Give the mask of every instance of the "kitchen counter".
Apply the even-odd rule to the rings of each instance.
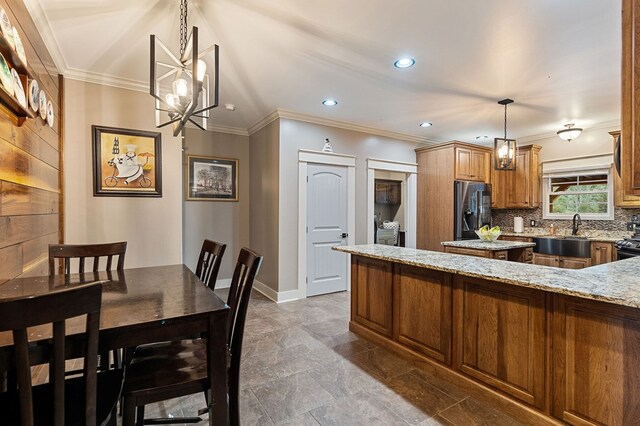
[[[535,247],[536,243],[509,241],[499,241],[490,242],[479,240],[466,240],[462,241],[453,241],[441,242],[441,245],[448,247],[452,247],[472,249],[478,250],[499,251],[531,247]]]
[[[608,231],[591,230],[587,231],[582,231],[578,233],[578,237],[582,237],[595,242],[610,242],[612,243],[625,238],[629,238],[632,234],[632,232],[618,231]],[[525,232],[517,233],[509,230],[505,231],[503,229],[501,236],[509,236],[529,238],[540,237],[564,237],[571,236],[571,230],[556,230],[555,235],[550,235],[548,231],[544,228],[525,228]]]
[[[640,307],[640,257],[577,270],[564,269],[519,263],[507,262],[491,259],[414,249],[379,245],[358,245],[354,246],[337,246],[332,249],[356,255],[429,269],[485,279],[512,285],[537,289],[553,293],[573,296],[636,308]]]

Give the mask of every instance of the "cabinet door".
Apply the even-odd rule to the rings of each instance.
[[[617,256],[614,254],[615,250],[613,243],[603,242],[591,242],[591,255],[592,253],[591,264],[594,265],[598,265],[612,262]]]
[[[591,258],[580,258],[560,257],[559,267],[567,269],[582,269],[591,266]]]
[[[640,318],[638,310],[580,299],[556,295],[554,302],[553,327],[552,334],[554,353],[553,357],[552,406],[553,415],[565,422],[574,425],[637,425],[640,418],[640,337]]]
[[[352,320],[380,333],[390,336],[392,335],[392,271],[393,263],[356,256],[352,256],[352,295],[351,316]]]
[[[516,157],[516,169],[505,173],[509,173],[508,182],[509,182],[507,196],[507,207],[512,208],[527,208],[531,207],[530,197],[531,193],[530,172],[530,162],[529,164],[530,155],[529,151],[518,150]]]
[[[471,173],[472,177],[476,180],[490,182],[490,170],[487,166],[488,160],[488,154],[483,151],[471,151]]]
[[[640,72],[640,43],[638,43],[638,34],[640,30],[640,2],[636,0],[623,0],[622,5],[622,79],[622,112],[621,116],[622,126],[622,177],[625,193],[631,195],[640,195],[640,162],[636,159],[640,158],[640,117],[638,113],[638,105],[640,105],[640,85],[638,79]]]
[[[387,204],[389,202],[388,199],[388,188],[389,186],[387,182],[376,182],[375,185],[375,203],[383,204]]]
[[[509,177],[512,172],[506,171],[492,170],[492,178],[491,182],[492,186],[492,208],[501,209],[507,208],[507,194],[510,190],[510,181]]]
[[[456,335],[454,367],[460,371],[484,383],[527,403],[540,408],[544,406],[545,392],[545,361],[546,297],[544,292],[519,287],[502,285],[474,278],[457,276],[454,294],[454,328]]]
[[[474,179],[472,171],[472,151],[469,149],[457,147],[455,149],[455,162],[456,160],[455,169],[456,173],[455,174],[456,179],[463,180],[472,180]]]
[[[403,344],[439,361],[450,365],[451,361],[452,291],[451,274],[398,264],[395,269],[394,280],[394,339]]]
[[[555,255],[548,255],[544,254],[534,253],[533,258],[533,263],[536,265],[556,267],[560,267],[559,257]]]
[[[446,246],[445,245],[444,250],[447,253],[458,254],[479,257],[483,257],[487,258],[491,257],[491,252],[487,250],[483,250],[466,248]]]
[[[388,203],[394,205],[401,204],[401,182],[388,182]]]

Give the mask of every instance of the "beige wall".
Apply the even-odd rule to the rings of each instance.
[[[265,256],[257,279],[275,291],[278,291],[279,227],[278,219],[279,203],[279,166],[280,126],[279,121],[274,121],[250,136],[250,196],[251,200],[250,219],[250,247]],[[296,232],[296,228],[286,225],[284,232]]]
[[[249,136],[244,136],[205,131],[197,129],[187,129],[185,133],[185,165],[187,155],[197,155],[214,157],[238,159],[238,174],[239,202],[205,201],[185,201],[183,235],[184,263],[194,271],[202,244],[205,238],[220,242],[227,245],[218,277],[219,280],[230,279],[233,274],[233,269],[239,252],[242,247],[250,245],[249,232],[250,193],[249,184]]]
[[[356,229],[349,232],[355,232],[355,244],[366,244],[367,206],[366,202],[367,170],[366,158],[373,158],[415,163],[416,144],[344,129],[286,119],[280,119],[280,179],[279,222],[280,226],[278,275],[279,281],[278,292],[293,290],[297,289],[298,257],[298,237],[297,233],[298,219],[298,149],[322,150],[325,138],[329,138],[336,153],[356,155]]]
[[[182,262],[182,179],[181,142],[179,138],[174,138],[168,128],[162,129],[162,162],[163,194],[162,198],[93,197],[91,126],[96,125],[155,131],[153,100],[148,94],[144,93],[66,79],[65,83],[64,146],[64,195],[65,243],[88,243],[111,242],[124,240],[128,242],[125,266],[129,268],[168,264],[178,264]]]
[[[612,127],[600,128],[592,130],[587,129],[576,139],[569,142],[565,141],[554,135],[547,138],[536,140],[528,140],[518,144],[523,145],[536,144],[542,146],[540,153],[540,161],[543,162],[552,160],[556,160],[602,154],[610,154],[613,152],[612,137],[607,133],[610,131],[619,130],[621,126],[617,125]]]

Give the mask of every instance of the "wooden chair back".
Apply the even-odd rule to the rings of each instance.
[[[211,240],[205,239],[199,256],[195,273],[201,281],[203,281],[211,290],[215,290],[215,287],[218,274],[223,256],[226,249],[226,245]]]
[[[102,289],[101,284],[90,284],[47,294],[0,300],[0,331],[13,330],[16,371],[18,388],[21,425],[34,425],[34,413],[27,327],[48,324],[53,324],[53,336],[50,349],[49,377],[53,393],[53,402],[54,410],[51,424],[62,426],[65,422],[65,320],[71,318],[86,314],[86,332],[84,336],[84,364],[83,373],[85,381],[84,392],[84,403],[86,425],[96,425],[98,338]]]
[[[71,259],[78,259],[79,263],[79,267],[77,272],[81,274],[85,272],[85,259],[89,258],[93,258],[93,272],[99,271],[99,264],[100,258],[105,257],[107,258],[106,266],[105,270],[112,270],[114,256],[118,256],[116,270],[124,270],[124,264],[127,242],[84,245],[49,244],[49,275],[56,275],[55,259],[60,259],[63,267],[63,273],[68,274],[73,273],[71,270]]]

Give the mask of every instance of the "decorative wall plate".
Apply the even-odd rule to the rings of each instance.
[[[38,112],[39,102],[39,85],[37,81],[38,80],[31,80],[29,84],[29,104],[31,108],[34,112]]]
[[[40,117],[44,120],[46,119],[47,111],[47,97],[45,92],[42,88],[39,93],[39,109]]]
[[[54,121],[54,110],[53,105],[51,100],[50,99],[47,103],[47,105],[46,120],[50,127],[53,127]]]
[[[3,8],[0,8],[0,29],[3,35],[12,49],[15,49],[14,33],[10,22],[8,16]]]
[[[11,75],[13,79],[14,91],[14,95],[18,102],[26,109],[28,106],[23,85],[22,84],[20,77],[15,69],[11,69]]]
[[[5,88],[7,92],[13,95],[14,91],[13,84],[13,79],[10,70],[6,61],[4,57],[0,53],[0,80]]]
[[[25,66],[26,66],[27,62],[26,54],[21,39],[17,30],[14,26],[13,29],[14,35],[15,49],[17,54]]]

